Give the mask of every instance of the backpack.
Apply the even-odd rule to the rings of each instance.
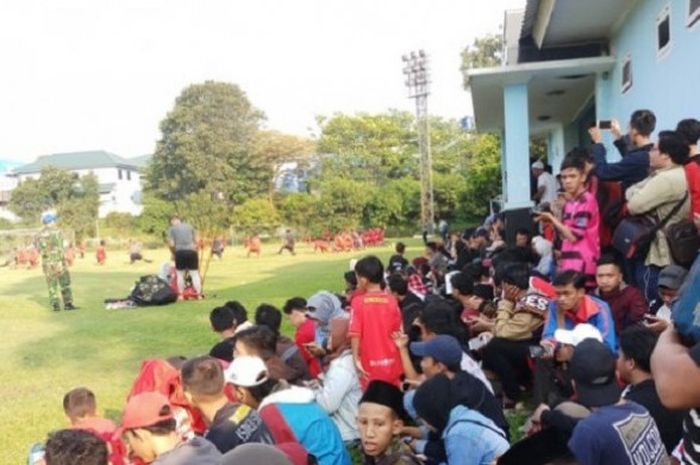
[[[686,268],[692,264],[700,249],[700,235],[694,223],[686,218],[667,227],[665,232],[672,258],[675,263]]]
[[[177,295],[173,290],[169,283],[156,275],[147,275],[141,277],[136,283],[130,295],[130,299],[140,306],[163,305],[175,302],[177,299]]]

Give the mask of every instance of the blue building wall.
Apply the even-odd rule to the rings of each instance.
[[[652,110],[657,115],[657,131],[674,128],[679,120],[690,117],[700,118],[700,20],[688,29],[688,0],[643,0],[638,2],[611,39],[611,52],[618,60],[608,79],[598,78],[596,103],[598,119],[617,118],[625,130],[630,115],[634,110],[644,108]],[[670,6],[670,20],[671,44],[667,54],[657,58],[657,18],[666,5]],[[631,58],[632,79],[633,83],[630,89],[622,94],[622,73],[623,63],[628,53]]]

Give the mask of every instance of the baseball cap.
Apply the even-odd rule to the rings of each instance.
[[[544,169],[544,164],[540,161],[539,160],[532,163],[531,168],[536,169]]]
[[[600,342],[603,340],[601,333],[597,328],[587,323],[582,323],[575,326],[573,330],[557,329],[554,334],[555,340],[561,343],[576,346],[587,339],[594,339]]]
[[[226,382],[241,387],[252,387],[260,385],[264,383],[269,379],[267,367],[261,358],[254,356],[237,356],[231,363],[224,373]]]
[[[667,288],[673,290],[678,290],[682,285],[688,273],[687,270],[677,265],[669,265],[662,269],[659,275],[658,282],[658,286]]]
[[[122,416],[122,420],[121,431],[152,426],[163,421],[174,419],[172,409],[167,398],[161,394],[156,392],[145,392],[132,396],[128,401]]]
[[[463,351],[457,339],[449,335],[439,335],[425,342],[414,342],[410,344],[410,349],[413,354],[420,357],[430,356],[437,361],[448,366],[455,366],[460,364]]]
[[[598,407],[613,404],[619,400],[621,391],[617,384],[615,374],[615,357],[608,347],[596,339],[589,338],[577,344],[569,366],[569,370],[575,383],[578,402],[587,407]]]

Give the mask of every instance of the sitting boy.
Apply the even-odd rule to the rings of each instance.
[[[171,406],[167,398],[157,392],[144,392],[130,398],[123,413],[121,430],[126,441],[129,445],[133,455],[148,464],[159,465],[219,465],[221,461],[221,454],[212,443],[205,439],[197,436],[189,440],[183,440],[176,430],[177,423]]]
[[[107,465],[110,463],[108,459],[108,448],[105,442],[93,434],[85,431],[70,429],[56,431],[50,434],[46,444],[44,463],[47,465]]]
[[[224,392],[225,383],[221,363],[212,357],[203,356],[188,360],[182,367],[181,374],[186,398],[191,405],[201,411],[208,426],[204,437],[213,443],[221,453],[225,453],[241,444],[255,442],[273,443],[272,437],[257,412],[248,406],[234,403],[229,401]]]
[[[421,463],[412,453],[409,447],[401,441],[400,436],[404,424],[403,420],[406,416],[403,406],[403,397],[401,392],[396,386],[380,380],[376,380],[369,383],[368,387],[360,401],[357,419],[365,465],[417,465]]]
[[[97,410],[96,399],[94,393],[88,389],[83,387],[72,389],[72,390],[65,394],[63,401],[64,412],[70,421],[73,429],[77,429],[93,431],[99,435],[108,434],[113,434],[116,430],[116,425],[110,420],[102,418],[97,415]]]
[[[247,310],[237,301],[229,301],[224,306],[214,308],[210,314],[210,321],[212,330],[218,334],[223,339],[211,349],[209,355],[216,358],[229,362],[233,360],[233,351],[235,342],[234,338],[235,334],[253,325],[247,321]]]

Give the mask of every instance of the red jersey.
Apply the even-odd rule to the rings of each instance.
[[[106,259],[106,251],[104,246],[99,246],[96,250],[96,259],[99,265],[105,263]]]
[[[700,155],[695,155],[688,160],[684,165],[691,203],[691,207],[690,220],[694,222],[696,225],[700,224]]]
[[[316,338],[316,332],[314,320],[308,319],[297,329],[295,336],[295,342],[301,354],[309,369],[309,374],[316,379],[321,372],[321,368],[319,360],[308,351],[304,345],[305,344],[314,343]]]
[[[351,303],[351,319],[348,336],[359,338],[359,348],[361,363],[368,376],[361,379],[363,390],[371,380],[379,379],[396,385],[400,385],[403,370],[399,352],[392,338],[393,333],[401,331],[402,327],[402,319],[400,309],[394,296],[385,291],[370,291],[356,296]]]

